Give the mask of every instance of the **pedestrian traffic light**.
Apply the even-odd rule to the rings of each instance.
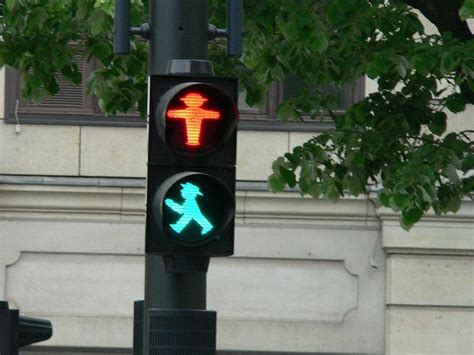
[[[237,80],[228,78],[161,75],[150,77],[150,105],[147,195],[146,252],[163,255],[192,255],[223,256],[232,254],[234,239],[236,131],[238,117],[237,100]]]
[[[227,186],[211,175],[190,172],[178,174],[168,179],[159,189],[153,201],[154,211],[156,220],[161,222],[160,229],[161,233],[176,239],[186,245],[195,246],[206,242],[223,231],[233,217],[234,207],[234,197],[232,192]]]
[[[232,99],[227,93],[217,86],[200,83],[178,85],[167,92],[160,102],[157,112],[161,117],[157,117],[160,121],[157,126],[161,139],[172,152],[183,155],[194,157],[209,154],[228,138],[228,135],[234,132],[238,116],[237,108]]]
[[[9,309],[8,302],[4,301],[0,301],[0,354],[18,355],[19,348],[49,339],[52,335],[52,326],[50,321],[41,319],[21,316],[19,314],[19,310]]]

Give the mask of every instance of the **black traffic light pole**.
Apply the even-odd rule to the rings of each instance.
[[[172,60],[183,59],[208,61],[208,0],[153,0],[149,2],[150,26],[151,30],[149,44],[149,75],[168,74],[168,66]],[[164,271],[162,257],[158,255],[147,254],[145,268],[145,310],[152,308],[173,309],[206,309],[206,273],[168,273]]]
[[[149,92],[149,117],[153,117],[156,103],[156,80],[161,74],[160,81],[169,78],[162,75],[185,75],[200,78],[205,81],[204,77],[213,76],[212,63],[208,61],[208,40],[218,37],[227,37],[227,52],[229,56],[240,56],[242,49],[242,0],[227,0],[228,9],[227,30],[218,29],[208,23],[208,0],[149,0],[149,23],[136,27],[130,27],[129,15],[130,9],[130,0],[116,0],[114,50],[116,54],[129,54],[129,34],[138,34],[149,40]],[[153,252],[149,253],[148,237],[149,231],[147,231],[147,248],[145,268],[145,300],[135,302],[134,354],[152,354],[159,354],[163,345],[163,336],[168,339],[164,341],[175,349],[189,346],[188,339],[196,346],[195,340],[199,337],[203,350],[202,354],[209,354],[211,343],[215,353],[215,312],[206,311],[206,274],[210,255],[231,255],[233,248],[233,221],[231,222],[231,248],[219,249],[218,254],[193,255],[157,255]],[[174,324],[179,328],[186,318],[190,321],[184,328],[171,335],[167,329]],[[148,179],[157,177],[149,171],[155,171],[156,161],[149,156],[149,170]],[[230,82],[230,92],[235,93],[233,103],[237,100],[237,88]],[[235,166],[235,132],[233,135],[234,152],[230,151]],[[152,180],[148,184],[148,190],[157,184]],[[232,187],[235,183],[235,170],[233,170]],[[189,338],[191,329],[198,332]],[[150,209],[150,198],[146,202]],[[150,136],[149,144],[155,139]],[[147,230],[150,226],[147,216]],[[143,339],[139,334],[143,329]],[[202,332],[198,335],[200,327]]]
[[[190,60],[194,61],[199,60],[208,61],[208,0],[151,0],[149,6],[150,25],[149,58],[149,75],[164,74],[169,74],[168,67],[170,61],[179,59]]]
[[[208,0],[152,0],[149,5],[150,27],[149,54],[149,75],[169,74],[169,66],[172,60],[194,60],[207,61],[208,57]],[[146,254],[145,261],[144,343],[144,354],[148,353],[148,345],[149,327],[147,314],[149,309],[206,309],[206,272],[180,273],[171,273],[165,272],[161,255]]]

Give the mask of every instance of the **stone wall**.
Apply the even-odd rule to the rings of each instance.
[[[256,191],[240,191],[238,195],[236,230],[236,251],[234,257],[212,259],[208,276],[208,308],[218,310],[218,346],[221,350],[382,353],[384,346],[384,319],[385,259],[379,238],[379,222],[375,215],[372,203],[364,199],[348,199],[337,205],[322,201],[318,203],[289,192],[277,195]],[[24,185],[0,184],[0,269],[0,298],[5,298],[26,315],[48,318],[54,323],[54,337],[43,345],[59,347],[130,348],[132,343],[132,320],[133,300],[143,299],[144,261],[144,221],[143,217],[144,189],[139,187],[78,187],[51,185]]]
[[[387,295],[386,354],[474,354],[474,203],[467,200],[457,214],[442,218],[431,217],[420,223],[408,233],[402,231],[390,215],[381,213],[383,221],[383,243],[387,256]]]

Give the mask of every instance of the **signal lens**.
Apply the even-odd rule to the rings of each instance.
[[[220,112],[201,108],[208,99],[204,97],[199,93],[192,92],[187,94],[178,100],[183,101],[186,107],[183,109],[168,109],[167,116],[171,119],[183,119],[185,123],[186,141],[186,146],[201,146],[200,138],[203,122],[205,120],[218,120],[221,116]]]
[[[162,185],[162,190],[158,192],[155,198],[156,211],[162,210],[161,227],[165,234],[177,239],[186,244],[199,244],[206,243],[221,232],[227,225],[235,212],[235,202],[233,194],[225,184],[210,175],[198,173],[185,173],[180,176],[176,175]]]
[[[168,148],[179,154],[194,156],[208,154],[222,143],[235,129],[238,117],[238,112],[236,104],[230,96],[220,88],[209,84],[200,83],[189,85],[174,92],[164,112],[164,127],[158,125],[159,129],[164,129],[164,135]]]

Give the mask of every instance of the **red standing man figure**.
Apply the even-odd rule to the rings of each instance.
[[[208,110],[202,108],[203,104],[209,99],[204,98],[201,94],[192,92],[180,99],[186,105],[186,109],[171,109],[167,111],[168,118],[181,119],[185,119],[187,140],[186,145],[191,146],[197,146],[201,145],[200,140],[202,121],[205,120],[215,120],[220,118],[220,113],[217,111]]]

